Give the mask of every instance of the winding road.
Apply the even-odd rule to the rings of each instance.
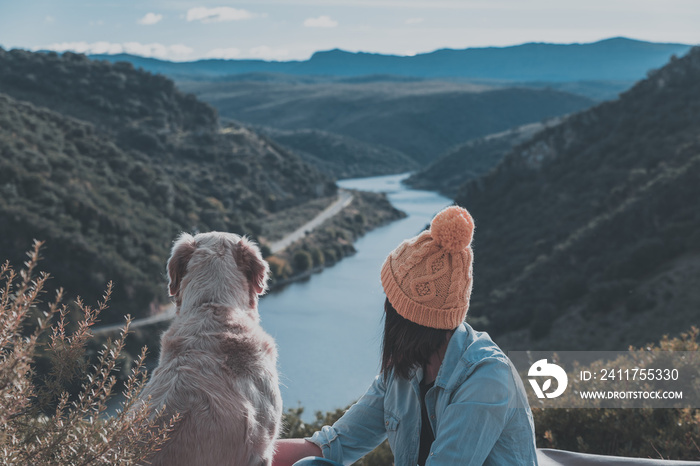
[[[295,242],[301,239],[309,232],[317,228],[324,222],[340,212],[351,203],[354,197],[350,191],[340,188],[339,187],[337,199],[316,216],[294,231],[286,235],[281,239],[271,244],[270,249],[272,253],[277,253],[285,249]],[[133,320],[130,326],[131,329],[169,320],[174,317],[176,309],[174,305],[170,305],[166,310],[158,314],[138,319]],[[105,334],[121,330],[124,326],[123,322],[122,324],[113,324],[96,327],[92,329],[94,335]]]
[[[338,199],[327,207],[315,217],[293,232],[286,235],[280,240],[272,243],[270,247],[272,253],[276,253],[285,249],[293,243],[303,238],[306,234],[319,226],[324,222],[335,215],[352,202],[353,196],[350,191],[343,189],[338,189]]]

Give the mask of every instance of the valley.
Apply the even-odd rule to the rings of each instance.
[[[0,92],[7,94],[2,101],[4,155],[2,214],[6,231],[23,232],[4,236],[3,250],[13,259],[27,236],[48,238],[46,265],[69,290],[85,282],[98,291],[110,276],[116,280],[115,309],[135,306],[153,311],[163,305],[159,274],[175,232],[223,229],[249,235],[261,242],[278,284],[287,283],[356,253],[353,243],[366,232],[402,216],[381,194],[338,191],[335,179],[413,171],[406,182],[415,188],[441,191],[472,212],[479,226],[477,275],[470,320],[503,340],[505,347],[617,348],[630,344],[644,344],[657,330],[676,334],[686,329],[693,312],[650,331],[648,318],[682,302],[694,303],[689,281],[679,280],[675,271],[695,254],[695,206],[677,200],[694,198],[692,178],[696,176],[697,48],[638,82],[618,98],[600,103],[576,94],[552,89],[393,76],[313,77],[298,75],[243,74],[215,80],[202,76],[174,82],[123,63],[94,62],[80,55],[34,54],[22,51],[1,52]],[[310,229],[301,226],[334,203],[336,208]],[[668,291],[651,294],[645,290],[653,283]],[[77,78],[83,85],[79,94],[69,87]],[[61,185],[67,180],[80,189],[65,190]],[[615,318],[626,324],[614,327]]]

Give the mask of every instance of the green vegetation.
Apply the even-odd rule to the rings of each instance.
[[[513,147],[533,137],[538,132],[561,121],[559,117],[543,123],[533,123],[466,142],[453,148],[426,167],[410,176],[405,183],[416,189],[424,189],[438,191],[449,197],[454,197],[465,182],[479,178],[486,174],[494,168]]]
[[[630,457],[657,458],[680,460],[700,460],[700,409],[694,408],[643,409],[623,408],[536,408],[532,403],[538,447],[555,448],[586,453],[605,454]],[[682,333],[679,338],[664,337],[658,345],[652,344],[632,352],[630,356],[619,357],[616,361],[597,361],[583,367],[577,367],[569,375],[569,380],[577,381],[576,374],[581,369],[599,373],[602,367],[614,367],[622,370],[649,367],[660,367],[656,358],[663,359],[666,351],[686,351],[695,354],[700,350],[699,329],[693,326],[689,332]],[[697,393],[700,388],[700,367],[697,356],[685,358],[682,366],[672,366],[679,370],[687,384],[684,391]],[[557,404],[568,406],[591,406],[594,402],[590,400],[582,401],[572,387],[556,400]],[[598,390],[610,389],[606,382],[593,381],[587,384],[587,389]],[[645,382],[635,381],[636,386],[631,382],[624,387],[630,390],[643,389]],[[679,387],[668,386],[672,390]]]
[[[653,73],[615,101],[605,103],[566,119],[562,124],[543,131],[511,152],[493,172],[464,186],[455,201],[469,209],[477,221],[475,283],[470,316],[489,320],[487,328],[506,348],[613,349],[645,343],[663,333],[676,334],[696,322],[700,295],[696,292],[700,254],[700,211],[695,200],[700,199],[700,117],[700,48],[695,48],[686,56]]]
[[[300,249],[295,251],[293,255],[293,266],[294,270],[298,273],[302,273],[310,270],[313,266],[313,260],[310,252]]]
[[[313,266],[316,267],[322,267],[325,263],[325,257],[323,252],[320,248],[316,247],[317,248],[313,248],[309,251],[312,259]]]
[[[170,80],[133,69],[132,65],[90,61],[82,55],[0,50],[0,255],[17,262],[34,237],[48,243],[44,265],[54,278],[49,287],[65,287],[67,295],[75,297],[78,289],[86,290],[85,300],[96,301],[109,276],[115,283],[111,309],[103,315],[104,322],[119,322],[127,311],[139,317],[165,300],[164,271],[172,240],[182,231],[224,230],[257,237],[262,233],[261,220],[267,215],[322,197],[334,196],[336,188],[330,179],[271,141],[234,124],[220,131],[214,109],[179,91]]]
[[[406,215],[392,206],[384,193],[353,191],[353,201],[338,214],[325,222],[318,228],[309,233],[302,239],[276,255],[266,257],[271,269],[274,287],[277,284],[283,284],[300,276],[314,268],[334,265],[339,260],[356,252],[353,242],[370,230],[395,220],[402,218]]]
[[[248,80],[222,81],[194,81],[180,84],[183,88],[216,107],[221,116],[256,125],[262,125],[284,130],[314,129],[350,137],[366,143],[387,147],[407,155],[420,164],[427,164],[456,144],[521,125],[573,112],[589,107],[594,102],[587,98],[548,89],[501,88],[469,83],[407,80],[403,81],[385,81],[368,79],[342,82],[290,81],[267,81],[250,76]],[[355,163],[355,159],[350,157],[349,164]],[[312,141],[308,139],[303,143],[311,145]]]
[[[377,144],[372,144],[350,137],[314,129],[284,130],[256,127],[255,130],[272,138],[277,142],[293,151],[308,163],[336,179],[385,175],[413,171],[419,167],[418,163],[406,155],[394,149]]]
[[[36,53],[23,50],[6,51],[0,48],[0,91],[21,100],[29,101],[39,106],[50,108],[62,114],[90,122],[103,131],[112,133],[125,142],[146,150],[159,149],[164,142],[163,133],[178,131],[214,131],[218,125],[216,111],[193,96],[181,93],[168,78],[137,70],[129,63],[124,62],[113,64],[103,61],[94,61],[81,54],[67,52],[61,55],[54,52]]]
[[[48,305],[42,305],[48,274],[35,274],[40,245],[36,243],[23,270],[16,272],[7,261],[0,268],[0,463],[41,465],[72,464],[90,465],[139,464],[161,446],[177,421],[177,416],[162,423],[158,414],[149,419],[148,405],[136,402],[148,376],[143,365],[146,354],[145,346],[135,362],[121,361],[130,319],[117,339],[106,343],[96,356],[88,358],[87,347],[92,338],[90,330],[106,307],[111,289],[111,285],[96,309],[77,302],[82,317],[69,332],[68,308],[61,304],[61,293]],[[107,402],[113,395],[119,375],[124,381],[124,401],[116,415],[106,417]]]

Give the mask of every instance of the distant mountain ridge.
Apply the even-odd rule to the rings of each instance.
[[[262,125],[284,130],[298,130],[315,129],[351,137],[364,142],[388,147],[409,156],[420,164],[430,163],[450,147],[472,139],[526,124],[582,110],[594,104],[593,100],[581,96],[548,89],[508,88],[494,88],[484,85],[438,81],[378,82],[339,83],[335,82],[280,82],[240,81],[204,82],[196,81],[180,82],[179,87],[217,108],[221,116],[254,125]]]
[[[93,55],[92,58],[113,61],[128,61],[149,71],[161,73],[178,78],[196,76],[210,78],[236,74],[261,72],[300,75],[354,76],[383,74],[431,78],[455,78],[515,81],[537,81],[558,82],[598,80],[628,81],[642,79],[648,70],[662,66],[673,54],[682,55],[692,46],[684,44],[654,43],[619,37],[591,43],[575,44],[528,43],[514,46],[470,48],[460,50],[443,49],[411,56],[386,55],[362,52],[353,53],[337,49],[317,52],[306,61],[281,61],[208,59],[190,62],[172,62],[129,55]]]

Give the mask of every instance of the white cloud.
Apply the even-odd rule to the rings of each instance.
[[[168,52],[176,56],[184,57],[190,55],[194,50],[190,47],[183,44],[174,44],[169,46],[168,47]]]
[[[163,15],[150,12],[145,15],[145,16],[141,18],[137,21],[139,24],[146,25],[152,25],[156,24],[162,20],[163,19]]]
[[[422,23],[424,20],[424,18],[409,18],[405,20],[405,24],[410,25]]]
[[[303,25],[306,27],[323,28],[333,28],[338,26],[338,22],[326,15],[323,15],[316,18],[308,18],[304,21]]]
[[[239,58],[241,53],[240,49],[231,47],[233,48],[219,48],[213,49],[206,53],[205,56],[207,58],[211,58],[230,59]]]
[[[188,22],[195,21],[200,21],[204,23],[234,21],[250,19],[257,16],[246,10],[227,7],[215,7],[213,8],[199,7],[188,9],[186,17]]]
[[[83,42],[72,42],[54,43],[47,46],[37,47],[36,50],[51,50],[59,52],[68,51],[72,51],[77,53],[94,54],[116,54],[125,53],[135,55],[164,59],[180,59],[185,58],[191,54],[195,50],[183,44],[176,44],[167,46],[159,43],[154,43],[144,44],[137,42],[114,43],[102,41],[93,43]]]
[[[265,45],[261,45],[263,46],[254,47],[249,50],[249,57],[254,58],[268,60],[281,60],[287,58],[289,55],[289,51],[285,49],[275,49]]]
[[[55,18],[49,15],[47,15],[46,17],[45,15],[44,22],[47,23],[53,23],[55,22]]]
[[[45,46],[34,48],[38,50],[50,50],[59,52],[66,51],[72,51],[78,53],[96,53],[101,54],[105,53],[110,54],[121,53],[123,49],[120,44],[113,44],[105,42],[98,42],[91,44],[84,42],[71,42],[55,43]]]

